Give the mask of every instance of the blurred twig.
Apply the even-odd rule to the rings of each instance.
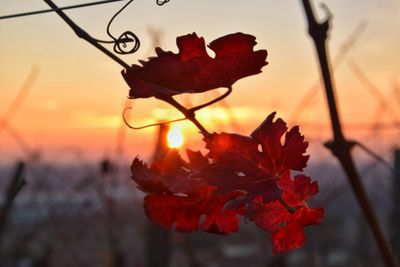
[[[23,152],[27,155],[28,159],[33,159],[36,155],[22,135],[17,129],[13,127],[11,123],[12,119],[16,112],[20,109],[28,94],[33,87],[38,77],[39,73],[39,68],[34,65],[31,70],[28,76],[24,81],[17,94],[0,119],[0,132],[3,130],[7,132],[14,140]]]
[[[0,209],[0,243],[2,238],[12,207],[15,198],[19,192],[26,183],[23,178],[23,174],[25,169],[25,162],[17,162],[16,166],[15,171],[9,182],[8,186],[5,192],[4,202]]]
[[[394,121],[399,121],[397,114],[395,110],[390,103],[380,91],[367,76],[365,73],[354,60],[350,60],[349,62],[349,66],[352,72],[355,76],[365,87],[365,88],[373,97],[376,100],[383,111],[388,111],[390,115]]]
[[[355,144],[356,145],[360,148],[366,153],[373,157],[377,162],[379,162],[389,169],[390,171],[394,172],[394,168],[393,167],[389,162],[379,155],[365,145],[357,141]]]
[[[343,61],[346,57],[348,53],[353,47],[361,34],[365,29],[367,25],[367,21],[361,21],[357,26],[353,32],[349,35],[345,41],[341,46],[338,52],[333,60],[333,65],[332,69],[333,73],[337,70]],[[320,88],[319,81],[315,81],[306,93],[301,99],[298,104],[293,110],[290,116],[290,121],[298,123],[302,113],[303,113],[307,106],[311,105],[313,99],[314,99]]]
[[[386,266],[391,267],[397,266],[396,260],[392,250],[387,240],[384,235],[363,185],[359,174],[355,166],[351,153],[354,143],[346,140],[343,133],[336,103],[333,84],[331,76],[330,66],[326,46],[326,42],[328,35],[329,23],[331,15],[328,11],[328,16],[326,20],[321,23],[316,20],[314,13],[309,0],[302,0],[303,5],[308,23],[308,30],[310,35],[313,40],[317,52],[320,65],[321,73],[323,79],[330,115],[331,122],[333,133],[333,141],[326,143],[326,147],[331,150],[333,154],[337,157],[343,168],[352,187],[353,192],[355,195],[374,236],[376,242],[382,254]]]

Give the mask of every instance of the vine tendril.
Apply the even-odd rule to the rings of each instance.
[[[156,123],[154,123],[142,126],[132,126],[127,120],[125,116],[125,115],[128,109],[129,110],[133,108],[131,107],[126,107],[123,112],[122,117],[125,124],[130,128],[136,130],[143,129],[156,126],[159,126],[176,122],[185,120],[188,118],[182,118],[168,121]]]
[[[119,11],[114,14],[108,23],[107,26],[106,30],[107,34],[112,40],[110,41],[95,39],[97,42],[104,43],[113,43],[114,45],[113,49],[115,53],[124,55],[126,54],[130,54],[134,53],[139,49],[140,45],[140,41],[138,37],[134,33],[130,31],[126,31],[123,33],[117,38],[111,33],[110,29],[111,25],[115,19],[127,6],[131,4],[134,0],[129,0]],[[128,46],[128,43],[133,43],[133,44]]]
[[[158,0],[156,1],[157,5],[161,6],[169,2],[171,0]]]

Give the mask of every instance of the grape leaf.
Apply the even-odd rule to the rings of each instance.
[[[201,168],[204,164],[208,163],[208,159],[203,156],[200,152],[187,151],[189,162],[186,162],[181,158],[176,150],[171,150],[166,157],[155,161],[150,168],[149,168],[137,158],[133,161],[131,168],[132,178],[138,185],[140,189],[148,194],[145,198],[144,206],[147,217],[153,222],[169,229],[173,228],[178,231],[184,232],[188,232],[196,230],[200,228],[208,232],[223,234],[227,234],[238,231],[239,223],[238,215],[243,213],[242,208],[226,208],[226,204],[233,199],[243,194],[243,192],[236,191],[223,194],[214,194],[215,188],[205,183],[205,181],[191,176],[197,168]],[[204,215],[204,221],[200,220]]]
[[[143,66],[135,65],[121,72],[130,89],[129,96],[133,98],[146,98],[156,96],[171,96],[183,93],[195,93],[202,92],[221,87],[231,87],[233,83],[242,78],[260,73],[263,66],[267,65],[266,59],[268,51],[264,50],[253,51],[253,47],[257,44],[254,36],[242,33],[236,33],[224,36],[211,42],[208,47],[215,53],[215,57],[210,57],[207,53],[204,39],[194,33],[177,37],[177,45],[180,52],[176,54],[170,51],[165,51],[160,48],[156,48],[157,57],[152,57],[147,61],[139,61]]]
[[[304,154],[308,145],[304,138],[300,133],[298,127],[293,127],[291,130],[287,131],[286,123],[280,118],[273,122],[275,113],[271,113],[265,120],[250,136],[244,136],[236,134],[221,133],[217,134],[215,133],[205,138],[206,146],[209,150],[209,157],[213,159],[213,163],[204,167],[201,172],[202,177],[211,185],[216,186],[220,192],[227,192],[237,190],[243,190],[247,192],[246,198],[241,198],[245,201],[249,202],[255,197],[259,195],[263,196],[265,203],[280,196],[280,189],[276,183],[282,174],[291,170],[301,170],[306,166],[309,156]],[[285,133],[284,143],[281,145],[281,139]]]
[[[298,127],[294,127],[289,130],[282,119],[274,119],[275,113],[271,113],[265,120],[250,136],[225,133],[207,135],[204,139],[209,152],[205,157],[203,153],[187,150],[188,162],[182,159],[177,150],[170,150],[164,158],[156,160],[149,169],[139,158],[134,160],[131,167],[132,178],[141,190],[147,193],[144,203],[145,213],[151,221],[166,228],[182,232],[189,232],[201,229],[207,232],[221,234],[228,234],[239,231],[239,217],[243,216],[271,234],[274,253],[282,253],[301,247],[306,241],[304,227],[321,222],[325,211],[321,208],[310,208],[306,202],[318,192],[318,184],[305,175],[290,176],[292,170],[301,171],[306,166],[309,156],[305,155],[308,144],[300,133]]]
[[[251,204],[248,210],[248,215],[250,219],[254,221],[256,225],[271,233],[274,253],[283,253],[301,247],[305,242],[304,227],[314,224],[320,224],[325,211],[321,208],[309,208],[306,201],[318,192],[318,186],[316,182],[312,182],[309,177],[302,175],[295,176],[293,180],[289,175],[283,175],[277,183],[283,191],[282,196],[282,201],[276,200],[265,204],[260,197],[256,198]]]

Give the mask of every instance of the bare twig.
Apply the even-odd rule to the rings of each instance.
[[[11,103],[8,107],[6,111],[3,115],[3,119],[11,120],[11,117],[19,110],[27,96],[35,84],[38,78],[40,70],[38,66],[34,65],[33,65],[28,76],[24,81],[17,94]]]
[[[369,148],[365,145],[357,141],[355,144],[356,145],[360,148],[366,153],[370,155],[372,157],[378,162],[379,162],[389,169],[390,171],[394,172],[394,169],[392,165],[386,160]]]
[[[17,94],[11,103],[6,110],[6,112],[0,118],[0,134],[3,129],[11,136],[22,151],[26,154],[28,158],[33,158],[36,156],[34,152],[31,148],[26,140],[18,130],[11,125],[12,118],[15,114],[21,107],[28,94],[33,87],[37,79],[39,73],[39,69],[37,66],[33,66],[28,76],[24,81]]]
[[[378,103],[380,107],[384,110],[387,110],[394,121],[399,121],[398,116],[395,109],[394,109],[390,103],[380,91],[378,87],[369,79],[365,73],[354,60],[350,60],[349,65],[350,68],[352,72],[355,76],[365,87],[365,88],[373,97]]]
[[[126,1],[124,0],[104,0],[102,1],[93,2],[87,3],[74,5],[62,7],[61,8],[53,9],[40,10],[28,12],[21,13],[8,15],[2,16],[0,16],[0,20],[5,19],[20,17],[34,15],[46,13],[53,12],[57,10],[64,10],[73,9],[91,6],[104,4],[113,2]]]
[[[327,53],[326,43],[329,27],[329,21],[330,15],[323,23],[317,22],[309,0],[302,0],[302,2],[308,22],[308,30],[310,35],[313,40],[317,52],[326,94],[330,115],[331,124],[333,131],[333,141],[326,143],[326,147],[330,149],[340,162],[346,174],[361,208],[372,232],[376,242],[382,254],[386,266],[391,267],[396,267],[397,263],[389,243],[385,237],[379,223],[363,185],[351,154],[351,150],[354,144],[346,140],[343,134],[335,99],[333,84],[331,76],[330,66]]]
[[[130,66],[120,58],[111,52],[103,46],[94,38],[85,31],[69,18],[63,11],[59,9],[59,7],[50,0],[42,0],[46,3],[53,9],[54,9],[57,14],[72,28],[77,36],[85,40],[94,46],[105,54],[126,69],[128,69]]]
[[[194,111],[183,106],[172,97],[170,96],[156,96],[156,98],[161,100],[171,105],[181,112],[182,114],[196,126],[205,137],[209,135],[210,134],[198,120],[196,119]]]
[[[24,179],[23,180],[23,175],[25,168],[25,163],[23,162],[18,162],[14,173],[10,180],[10,182],[6,190],[4,202],[0,209],[0,241],[1,241],[11,210],[14,200],[17,195],[22,188],[26,183]]]

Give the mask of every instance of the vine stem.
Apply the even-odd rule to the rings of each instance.
[[[56,4],[51,1],[53,0],[42,0],[46,3],[70,26],[78,37],[83,39],[85,40],[94,46],[119,64],[126,69],[130,68],[129,64],[128,64],[120,58],[98,43],[95,38],[94,38],[85,31],[69,18]]]
[[[309,34],[313,40],[317,52],[327,100],[328,104],[333,134],[333,140],[325,144],[337,158],[341,164],[346,174],[352,188],[354,194],[367,221],[370,228],[387,267],[396,267],[398,266],[393,252],[381,228],[358,172],[351,154],[351,150],[354,146],[354,142],[349,142],[344,136],[341,125],[335,98],[334,90],[326,47],[326,43],[329,27],[329,17],[322,23],[317,22],[309,0],[302,0],[303,5],[308,23],[308,28]]]
[[[184,115],[186,119],[190,120],[200,131],[205,137],[209,136],[210,134],[204,127],[196,118],[195,115],[195,111],[202,109],[215,103],[220,101],[230,95],[232,91],[232,87],[230,86],[226,88],[228,89],[225,93],[218,97],[210,101],[205,103],[188,109],[175,100],[172,96],[156,96],[156,98],[165,102],[166,102],[174,107],[178,110]],[[172,122],[178,121],[184,119],[178,119],[180,120],[169,121]]]
[[[165,102],[166,102],[174,107],[178,110],[189,120],[198,128],[205,138],[206,137],[210,135],[210,134],[200,122],[196,119],[194,111],[183,106],[178,102],[171,96],[170,96],[158,95],[160,96],[156,96],[156,98]]]

